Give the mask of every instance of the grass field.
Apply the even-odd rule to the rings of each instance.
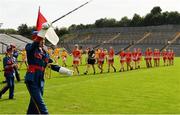
[[[144,63],[142,65],[142,69],[126,72],[108,73],[92,75],[92,73],[89,75],[84,75],[68,77],[57,73],[52,72],[52,79],[46,79],[45,87],[44,100],[48,108],[50,114],[56,114],[73,114],[94,113],[101,114],[132,113],[145,114],[152,113],[171,114],[180,113],[180,58],[175,58],[175,65],[166,67],[162,66],[157,68],[146,69]],[[4,95],[0,101],[0,114],[25,113],[27,109],[29,101],[29,95],[26,88],[24,82],[16,83],[15,90],[15,100],[8,100],[8,92]],[[85,66],[81,66],[80,70],[82,74],[85,70]],[[24,75],[26,70],[21,70],[21,79]],[[3,78],[3,72],[0,72],[0,82]],[[119,67],[119,62],[116,58],[116,67]],[[0,83],[0,88],[2,88],[5,84]],[[70,66],[70,58],[68,62]]]

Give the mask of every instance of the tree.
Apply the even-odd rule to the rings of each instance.
[[[126,27],[130,26],[131,20],[127,18],[129,17],[126,16],[122,18],[121,19],[118,23],[118,25],[122,27]]]
[[[30,34],[29,29],[27,25],[25,24],[21,24],[18,28],[18,33],[21,35],[25,36],[29,36],[31,33]]]
[[[154,7],[151,11],[151,13],[152,15],[161,14],[162,9],[158,6]]]
[[[76,26],[77,25],[73,24],[68,28],[68,31],[72,31],[76,30]]]
[[[110,19],[104,18],[100,18],[102,19],[96,20],[95,25],[95,27],[99,27],[97,28],[102,27],[116,27],[117,25],[117,21],[115,19],[111,18]]]
[[[180,24],[180,14],[177,12],[170,12],[167,17],[168,23],[171,24]]]
[[[60,28],[60,29],[56,27],[55,30],[56,34],[60,37],[64,35],[69,33],[68,29],[64,27],[65,28]]]
[[[17,31],[13,29],[0,29],[0,33],[11,34],[17,34]]]
[[[168,20],[169,12],[165,11],[167,12],[163,12],[162,15],[162,21],[165,23],[163,24],[168,24]]]
[[[142,24],[143,18],[139,15],[135,13],[131,21],[130,25],[133,26],[142,26]]]

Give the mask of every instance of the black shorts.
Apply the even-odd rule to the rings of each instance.
[[[96,60],[94,59],[88,59],[88,64],[94,65]]]

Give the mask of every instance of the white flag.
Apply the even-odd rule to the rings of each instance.
[[[46,39],[54,45],[57,45],[58,41],[59,43],[59,38],[55,32],[53,28],[54,27],[49,27],[45,35]]]

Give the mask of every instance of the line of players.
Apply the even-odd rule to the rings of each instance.
[[[140,68],[141,62],[143,60],[143,56],[146,63],[146,67],[149,68],[153,66],[152,63],[154,60],[154,67],[156,67],[160,66],[160,60],[162,56],[164,66],[173,65],[174,63],[175,52],[171,49],[168,50],[168,52],[165,48],[161,53],[159,49],[154,49],[154,51],[153,52],[151,48],[147,48],[145,52],[143,54],[140,48],[134,48],[134,49],[131,53],[130,49],[127,49],[125,52],[122,48],[118,54],[119,57],[120,67],[119,71],[125,71],[125,65],[127,71]],[[112,46],[111,48],[110,46],[109,50],[103,49],[104,48],[99,48],[95,50],[92,48],[88,48],[84,51],[83,52],[82,47],[80,47],[76,44],[73,49],[70,55],[73,56],[73,67],[74,71],[76,71],[78,75],[80,74],[78,66],[82,64],[82,58],[83,58],[82,54],[85,54],[86,56],[85,60],[86,60],[87,67],[84,73],[85,74],[87,74],[89,70],[90,66],[92,66],[95,75],[96,71],[95,68],[95,64],[97,64],[99,69],[100,69],[100,73],[103,73],[104,71],[104,62],[105,60],[108,64],[108,68],[107,72],[111,72],[110,71],[111,66],[115,73],[116,72],[116,68],[114,66],[114,60],[115,52]],[[50,48],[48,48],[48,52],[50,56],[54,59],[55,63],[58,63],[58,60],[60,56],[62,60],[62,66],[67,66],[66,62],[67,60],[68,54],[66,50],[64,48],[60,54],[60,48],[57,48],[53,50]],[[19,70],[24,62],[25,63],[27,67],[26,60],[26,53],[24,49],[21,53],[22,55],[22,60],[20,64],[19,65]]]
[[[130,49],[127,49],[125,52],[123,49],[119,52],[118,56],[119,54],[120,66],[121,64],[119,72],[124,71],[125,71],[125,64],[127,68],[127,71],[140,68],[141,61],[143,60],[143,55],[146,62],[146,67],[149,68],[153,67],[152,62],[154,59],[154,67],[156,67],[160,66],[160,60],[162,56],[164,66],[173,65],[174,63],[175,52],[171,49],[168,50],[168,52],[165,48],[161,53],[159,49],[154,49],[154,51],[153,52],[151,48],[147,48],[145,52],[143,54],[140,48],[134,48],[134,49],[131,53]],[[108,71],[106,72],[110,72],[110,68],[112,67],[114,71],[115,72],[116,72],[116,68],[114,66],[114,60],[115,52],[113,48],[114,47],[110,47],[108,51],[102,48],[96,49],[96,51],[95,52],[93,48],[87,48],[85,52],[87,56],[86,60],[87,66],[86,70],[84,74],[87,74],[89,70],[90,66],[92,66],[95,75],[95,73],[96,73],[94,65],[97,64],[99,69],[100,69],[100,73],[103,73],[104,69],[103,70],[104,61],[107,61],[108,65]],[[82,50],[79,50],[78,45],[75,45],[73,51],[72,50],[73,61],[73,65],[74,71],[76,71],[78,75],[80,74],[79,71],[78,67],[82,60]]]

